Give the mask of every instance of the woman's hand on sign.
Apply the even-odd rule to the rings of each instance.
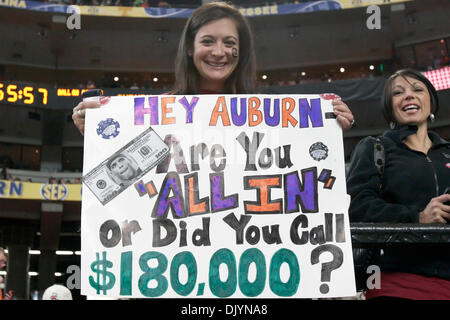
[[[339,97],[332,100],[333,109],[334,113],[336,116],[336,118],[344,131],[349,129],[353,126],[355,122],[354,117],[351,111],[347,105],[347,104],[342,101]]]
[[[78,129],[82,135],[84,135],[85,123],[85,117],[86,109],[91,108],[97,108],[101,106],[101,103],[96,101],[81,101],[77,106],[73,108],[73,111],[72,118],[75,125]]]

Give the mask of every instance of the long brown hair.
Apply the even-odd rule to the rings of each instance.
[[[225,93],[236,93],[240,94],[249,93],[255,93],[256,67],[256,62],[252,34],[248,21],[241,13],[238,9],[224,2],[211,2],[203,5],[197,8],[189,18],[182,33],[175,62],[175,83],[171,94],[199,94],[198,84],[199,74],[194,64],[192,57],[188,55],[188,50],[193,50],[193,45],[196,34],[201,27],[210,22],[224,18],[230,18],[235,22],[239,37],[239,60],[235,69],[225,83]]]

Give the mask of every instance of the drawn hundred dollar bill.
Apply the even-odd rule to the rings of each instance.
[[[112,155],[95,168],[82,177],[82,181],[94,194],[103,205],[108,203],[131,185],[133,184],[165,158],[169,153],[169,148],[153,129],[149,128]]]

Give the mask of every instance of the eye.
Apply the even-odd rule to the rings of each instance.
[[[237,45],[235,41],[225,41],[225,45],[228,47],[233,47]]]
[[[209,39],[203,39],[200,43],[207,46],[213,44],[213,40]]]
[[[402,91],[393,91],[392,95],[394,96],[398,95],[402,93]]]

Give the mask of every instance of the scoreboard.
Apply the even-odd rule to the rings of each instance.
[[[13,104],[17,104],[35,106],[48,106],[49,89],[45,87],[41,87],[29,85],[24,85],[20,83],[8,82],[0,82],[0,103]]]
[[[86,89],[63,87],[55,87],[44,85],[37,85],[20,82],[1,81],[0,84],[0,104],[27,106],[34,107],[52,109],[73,109],[81,100],[81,94],[88,89]],[[106,89],[102,89],[103,95],[108,96],[135,95],[154,95],[161,94],[162,90],[152,89],[141,89],[137,90],[120,88],[110,88]]]

